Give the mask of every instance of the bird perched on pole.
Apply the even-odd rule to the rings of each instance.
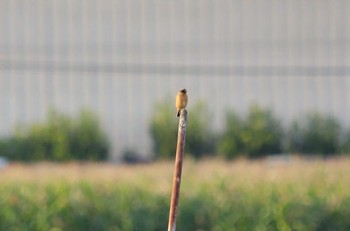
[[[180,115],[181,108],[182,109],[183,109],[187,106],[188,100],[187,90],[185,89],[180,90],[177,94],[176,99],[176,103],[175,103],[177,111],[177,117],[181,116]]]

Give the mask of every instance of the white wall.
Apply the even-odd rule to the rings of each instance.
[[[350,31],[348,27],[350,16],[347,12],[350,7],[350,0],[319,0],[315,1],[293,0],[286,1],[268,0],[202,1],[164,1],[160,0],[136,1],[118,1],[106,0],[93,2],[85,0],[76,1],[40,0],[32,1],[6,0],[0,2],[0,134],[8,134],[17,122],[25,123],[43,119],[49,107],[73,114],[85,105],[97,111],[113,142],[113,153],[116,158],[127,146],[145,155],[152,152],[148,129],[152,108],[157,101],[174,96],[179,88],[186,87],[189,91],[190,103],[199,100],[206,100],[211,106],[215,126],[221,128],[225,110],[233,108],[243,113],[252,102],[271,107],[285,122],[308,110],[317,110],[333,114],[341,120],[344,125],[349,126],[350,52]],[[206,91],[212,91],[213,98],[207,99]]]

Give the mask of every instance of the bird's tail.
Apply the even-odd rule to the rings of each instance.
[[[177,113],[177,117],[181,116],[180,115],[180,109]]]

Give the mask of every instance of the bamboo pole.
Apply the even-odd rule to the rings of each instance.
[[[175,165],[173,183],[172,194],[170,206],[169,218],[168,227],[168,231],[175,231],[176,229],[176,219],[178,208],[179,198],[181,179],[183,159],[184,153],[186,133],[187,121],[187,113],[186,109],[182,109],[180,112],[180,116],[178,130],[177,148],[176,151]]]

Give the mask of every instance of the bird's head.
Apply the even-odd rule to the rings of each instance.
[[[186,89],[183,89],[179,91],[183,93],[186,94],[187,92],[187,90]]]

